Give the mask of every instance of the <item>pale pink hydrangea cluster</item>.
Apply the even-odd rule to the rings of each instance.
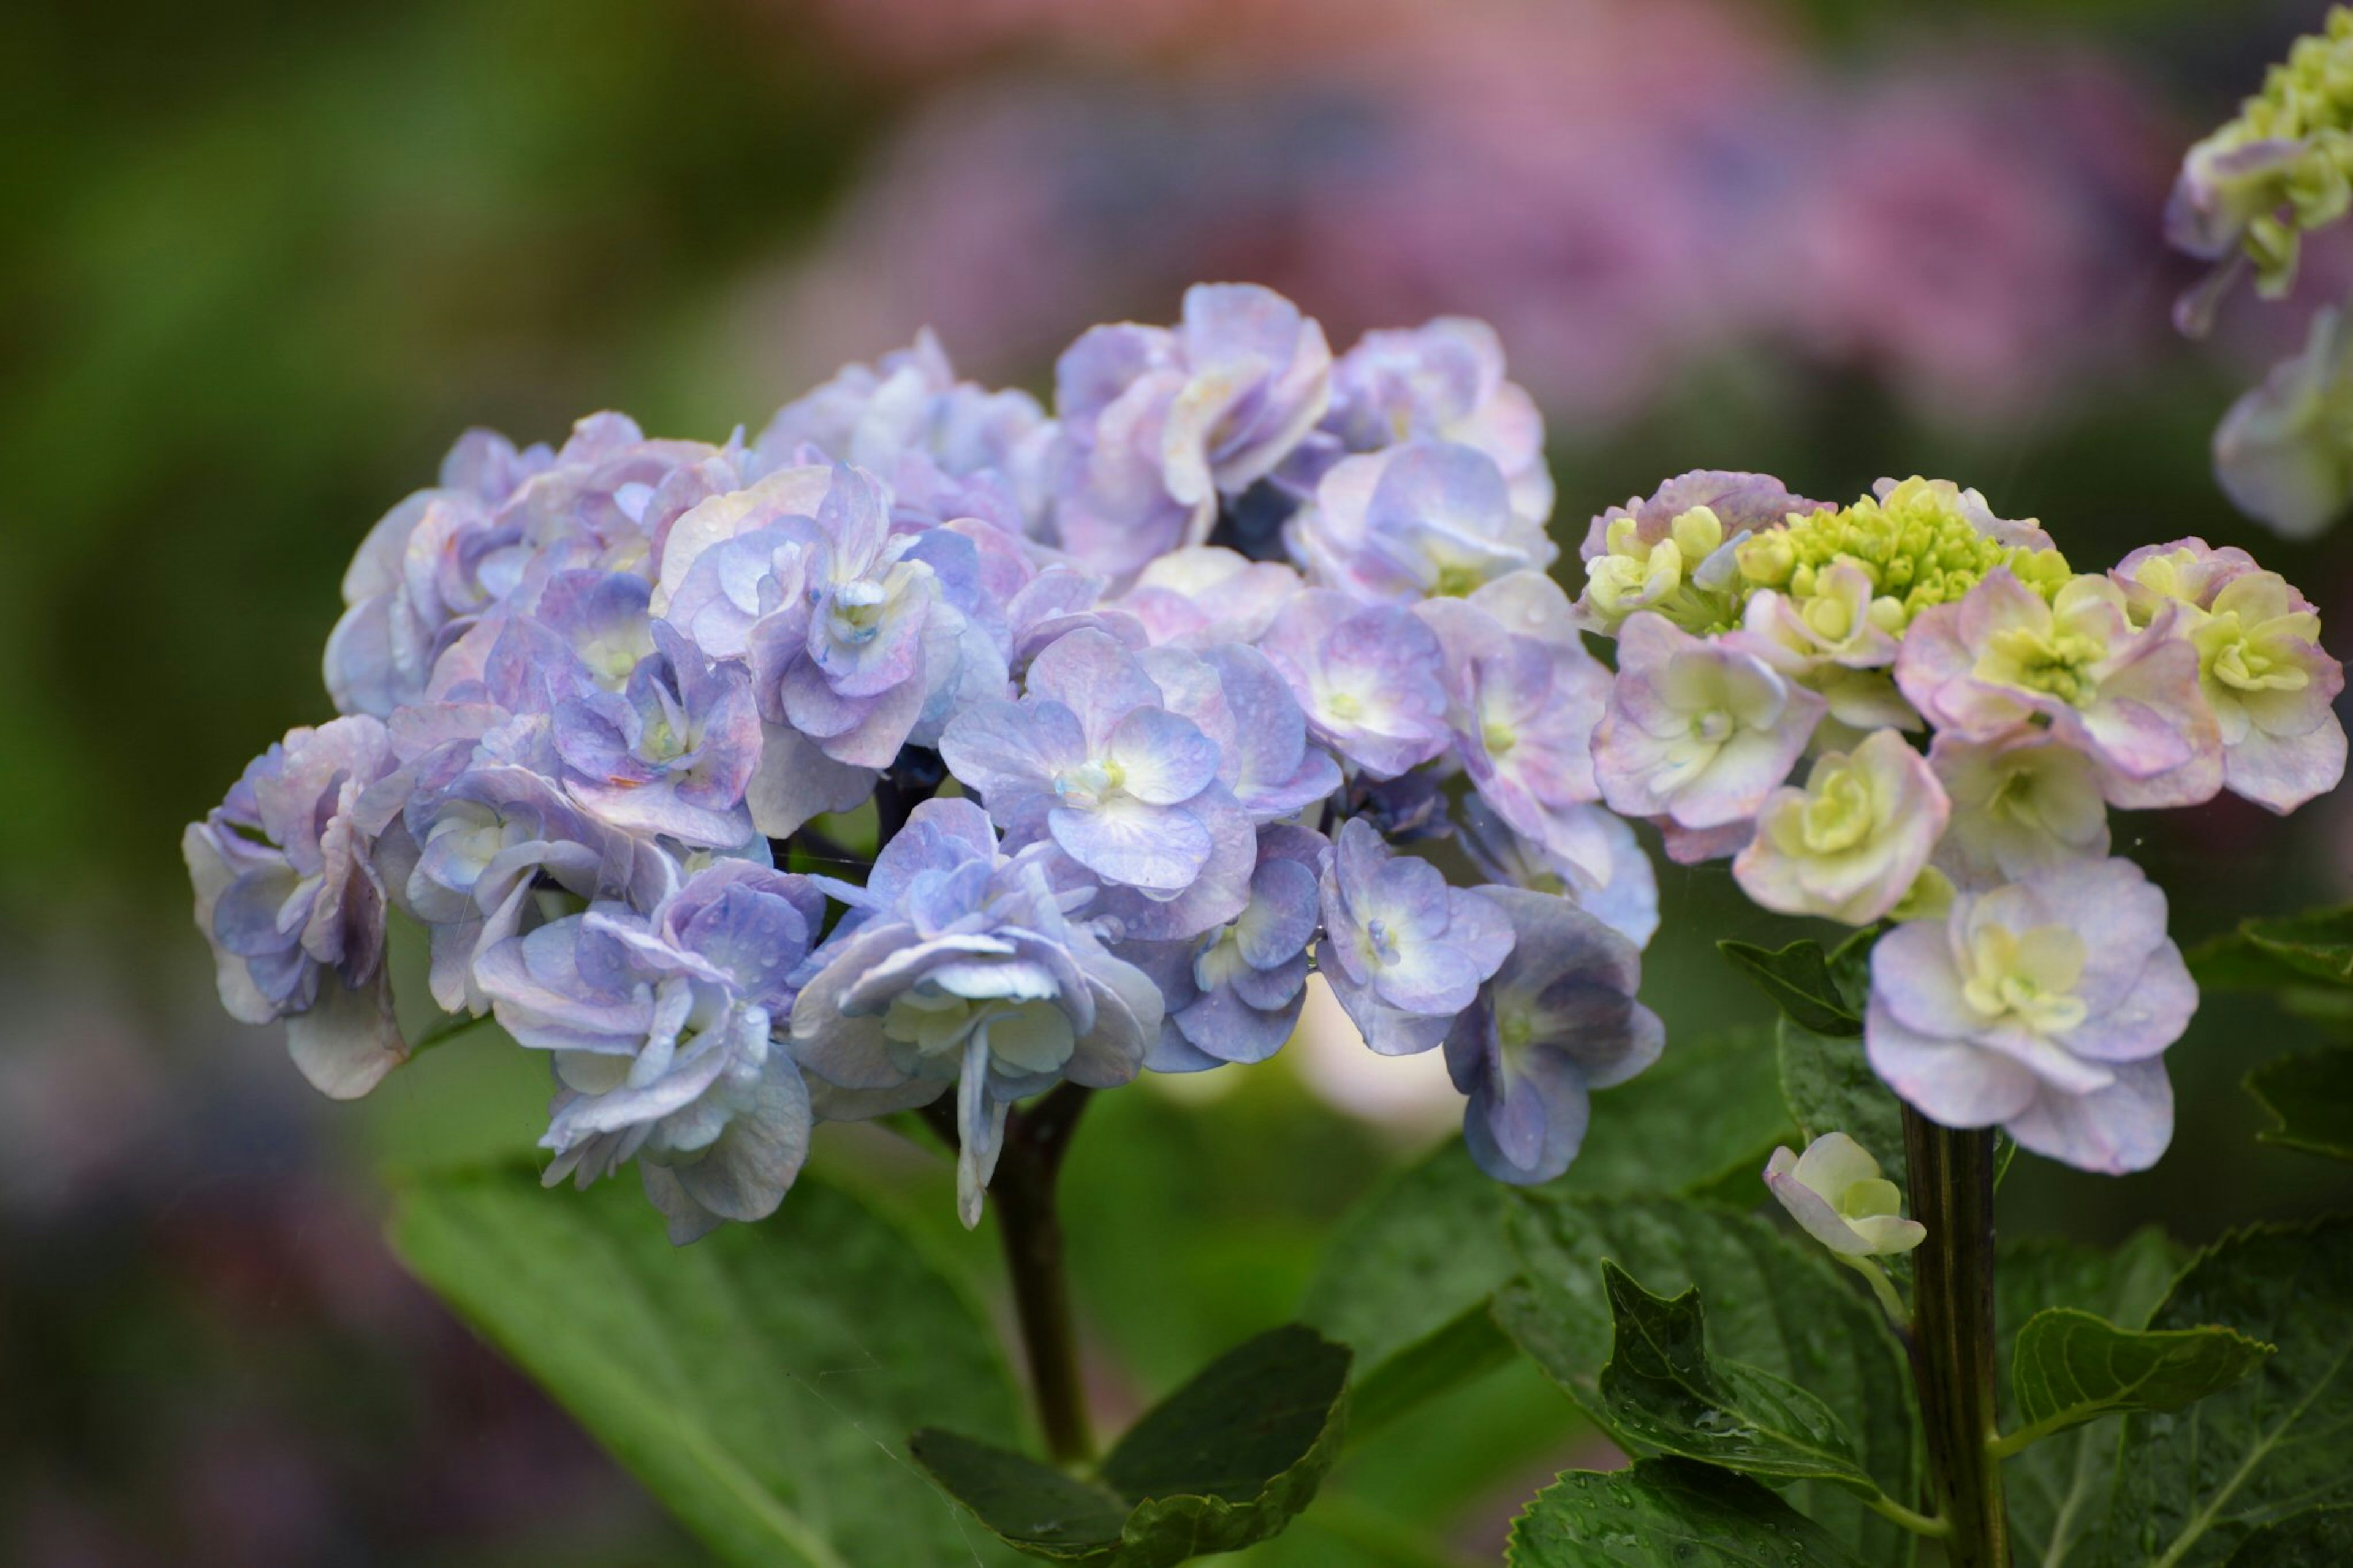
[[[2344,685],[2340,666],[2321,648],[2315,605],[2242,551],[2189,539],[2137,549],[2105,574],[2077,574],[2036,523],[1999,519],[1978,493],[1938,479],[1886,480],[1846,508],[1799,500],[1763,475],[1698,472],[1595,518],[1585,545],[1580,624],[1617,638],[1617,675],[1593,742],[1595,776],[1610,808],[1656,822],[1679,861],[1731,857],[1734,878],[1758,905],[1862,927],[1894,921],[1873,949],[1865,1041],[1873,1068],[1905,1100],[1947,1126],[2004,1126],[2024,1147],[2084,1168],[2117,1173],[2149,1166],[2169,1142],[2173,1107],[2160,1054],[2187,1027],[2198,994],[2166,928],[2166,900],[2133,863],[2111,857],[2107,809],[2191,806],[2226,790],[2283,814],[2334,787],[2345,769],[2348,740],[2331,705]]]

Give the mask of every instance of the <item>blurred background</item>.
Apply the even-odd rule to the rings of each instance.
[[[468,424],[535,441],[608,405],[661,433],[719,439],[831,371],[935,326],[965,374],[1046,390],[1055,350],[1097,319],[1168,320],[1191,279],[1254,279],[1290,292],[1344,346],[1363,329],[1460,311],[1489,318],[1548,416],[1565,543],[1595,510],[1696,465],[1773,470],[1799,493],[1838,499],[1915,470],[1979,486],[2003,516],[2040,516],[2081,568],[2183,533],[2250,546],[2317,600],[2353,650],[2353,555],[2336,539],[2289,548],[2233,516],[2209,479],[2206,438],[2220,412],[2353,276],[2353,252],[2316,246],[2298,303],[2236,306],[2208,345],[2175,340],[2165,310],[2189,273],[2161,252],[2157,221],[2174,161],[2324,9],[2298,0],[506,0],[343,6],[37,0],[0,12],[0,1556],[39,1568],[161,1564],[690,1564],[700,1558],[626,1476],[403,1275],[378,1237],[385,1168],[529,1148],[547,1085],[522,1053],[453,1043],[352,1107],[311,1097],[275,1036],[224,1020],[189,917],[175,838],[287,725],[327,714],[316,666],[351,550]],[[1446,1135],[1460,1101],[1413,1067],[1295,1048],[1260,1070],[1105,1098],[1070,1172],[1075,1258],[1106,1407],[1144,1400],[1240,1336],[1290,1315],[1331,1220],[1390,1167]],[[1513,1508],[1588,1445],[1566,1401],[1512,1369],[1394,1426],[1352,1458],[1317,1512],[1252,1561],[1348,1565],[1375,1536],[1441,1563],[1492,1561]],[[2022,1161],[2002,1193],[2004,1226],[2109,1240],[2150,1219],[2195,1242],[2240,1219],[2353,1203],[2328,1166],[2257,1146],[2238,1077],[2306,1028],[2251,1001],[2214,996],[2171,1058],[2183,1111],[2174,1152],[2155,1173],[2116,1182]],[[2117,828],[2171,895],[2185,943],[2237,917],[2353,897],[2353,816],[2325,801],[2286,825],[2231,801]],[[1737,903],[1721,867],[1662,872],[1667,915],[1646,992],[1680,1035],[1767,1014],[1711,949],[1717,935],[1788,936]],[[883,1171],[938,1221],[935,1165],[847,1137],[821,1157]],[[991,1279],[987,1248],[942,1236],[950,1255]]]

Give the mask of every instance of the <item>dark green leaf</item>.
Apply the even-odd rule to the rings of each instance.
[[[2019,1330],[2037,1312],[2050,1307],[2077,1307],[2125,1325],[2142,1326],[2179,1270],[2185,1255],[2159,1233],[2152,1228],[2136,1234],[2113,1253],[2041,1237],[2002,1245],[1996,1279],[1997,1350],[2001,1387],[2012,1384],[2010,1358]],[[2099,1562],[2098,1537],[2105,1528],[2115,1476],[2115,1453],[2123,1416],[2105,1416],[2035,1445],[2003,1466],[2018,1568],[2059,1568],[2071,1562],[2084,1568]],[[2013,1409],[2008,1424],[2022,1425],[2022,1417]]]
[[[1516,1349],[1495,1323],[1488,1303],[1481,1300],[1447,1324],[1390,1355],[1356,1383],[1351,1395],[1349,1424],[1352,1438],[1359,1438],[1427,1401],[1510,1362]]]
[[[1357,1397],[1352,1402],[1352,1428],[1367,1432],[1409,1408],[1401,1397],[1435,1395],[1452,1384],[1493,1367],[1497,1342],[1486,1338],[1485,1302],[1514,1270],[1503,1233],[1507,1188],[1478,1170],[1458,1139],[1377,1188],[1335,1228],[1300,1316],[1356,1352]],[[1737,1029],[1671,1045],[1659,1062],[1631,1082],[1596,1096],[1592,1131],[1570,1171],[1549,1189],[1600,1194],[1727,1192],[1739,1207],[1755,1203],[1764,1192],[1757,1176],[1773,1146],[1795,1136],[1778,1100],[1777,1058],[1763,1030]],[[1414,1364],[1390,1367],[1390,1359],[1409,1356]]]
[[[1289,1325],[1259,1336],[1216,1361],[1135,1424],[1100,1466],[1100,1485],[1088,1485],[1001,1447],[935,1429],[916,1433],[912,1450],[932,1475],[1010,1544],[1034,1556],[1103,1568],[1163,1568],[1207,1553],[1235,1551],[1278,1533],[1310,1501],[1340,1446],[1349,1352],[1303,1325]]]
[[[401,1192],[392,1233],[407,1265],[545,1386],[719,1556],[733,1563],[844,1568],[871,1563],[959,1565],[999,1559],[991,1544],[904,1459],[898,1434],[934,1420],[1010,1438],[1019,1428],[1016,1397],[994,1340],[973,1309],[894,1231],[844,1195],[805,1175],[775,1221],[727,1228],[688,1248],[673,1248],[634,1184],[608,1183],[587,1193],[543,1191],[529,1172],[434,1177]]]
[[[2126,1420],[2110,1526],[2112,1562],[2179,1568],[2224,1563],[2238,1544],[2259,1528],[2310,1508],[2353,1503],[2353,1465],[2348,1464],[2343,1437],[2353,1420],[2353,1217],[2339,1216],[2302,1226],[2257,1228],[2232,1236],[2197,1258],[2149,1321],[2152,1329],[2175,1331],[2221,1323],[2277,1346],[2254,1375],[2177,1414],[2136,1412]]]
[[[1845,1420],[1862,1466],[1887,1495],[1910,1507],[1915,1497],[1920,1457],[1905,1356],[1875,1306],[1833,1264],[1793,1244],[1758,1217],[1670,1199],[1587,1200],[1538,1192],[1516,1195],[1510,1233],[1522,1274],[1496,1297],[1497,1320],[1516,1343],[1599,1422],[1611,1421],[1598,1382],[1612,1348],[1612,1320],[1599,1267],[1607,1258],[1658,1290],[1697,1289],[1710,1304],[1709,1338],[1712,1351],[1808,1390]],[[1912,1539],[1843,1490],[1802,1481],[1790,1493],[1795,1503],[1873,1564],[1908,1562]]]
[[[1369,1378],[1389,1357],[1439,1331],[1487,1299],[1514,1271],[1504,1231],[1505,1188],[1477,1168],[1457,1138],[1375,1189],[1335,1226],[1301,1309],[1300,1319],[1353,1349],[1360,1379]]]
[[[1616,1434],[1646,1449],[1706,1461],[1776,1482],[1820,1479],[1871,1498],[1878,1489],[1855,1459],[1852,1444],[1835,1415],[1814,1395],[1776,1376],[1734,1361],[1712,1361],[1706,1350],[1703,1300],[1695,1289],[1669,1300],[1651,1294],[1614,1264],[1601,1266],[1614,1323],[1613,1354],[1599,1374],[1599,1388]]]
[[[1745,971],[1788,1017],[1805,1027],[1828,1035],[1856,1036],[1862,1032],[1862,1018],[1835,982],[1828,957],[1819,943],[1810,940],[1798,941],[1777,952],[1745,942],[1726,940],[1718,942],[1719,951]]]
[[[2342,1161],[2353,1161],[2353,1046],[2337,1045],[2281,1056],[2250,1071],[2243,1087],[2274,1120],[2275,1125],[2259,1134],[2259,1141]]]
[[[2353,906],[2283,917],[2247,919],[2234,931],[2199,945],[2187,956],[2193,974],[2202,987],[2234,990],[2280,990],[2316,984],[2331,988],[2353,985]]]
[[[2229,1558],[2227,1568],[2339,1568],[2353,1562],[2353,1508],[2337,1507],[2312,1510],[2252,1533]]]
[[[1828,1035],[1810,1030],[1785,1016],[1778,1023],[1779,1082],[1788,1110],[1808,1142],[1833,1131],[1844,1132],[1878,1160],[1886,1177],[1909,1191],[1900,1101],[1870,1068],[1861,1037]]]
[[[1514,1523],[1506,1559],[1509,1568],[1862,1568],[1864,1561],[1757,1481],[1702,1463],[1669,1458],[1639,1460],[1630,1469],[1609,1473],[1570,1472],[1536,1496]]]
[[[2272,1348],[2220,1326],[2166,1331],[2124,1330],[2088,1311],[2057,1307],[2036,1313],[2019,1332],[2010,1362],[2022,1438],[2046,1436],[2114,1412],[2127,1410],[2175,1411],[2228,1387],[2252,1373]]]
[[[1550,1190],[1605,1196],[1669,1194],[1680,1196],[1728,1190],[1736,1206],[1752,1206],[1766,1195],[1759,1174],[1774,1146],[1790,1141],[1795,1131],[1780,1101],[1778,1062],[1769,1034],[1762,1028],[1740,1028],[1670,1044],[1660,1060],[1634,1080],[1595,1096],[1591,1130],[1573,1165]]]
[[[1132,1504],[1116,1494],[1022,1455],[945,1430],[925,1429],[915,1433],[909,1445],[913,1458],[996,1534],[1029,1555],[1070,1562],[1109,1562],[1116,1556]]]

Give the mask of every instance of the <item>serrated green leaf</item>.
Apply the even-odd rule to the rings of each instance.
[[[1351,1419],[1361,1432],[1378,1426],[1407,1409],[1398,1396],[1442,1393],[1449,1384],[1432,1374],[1452,1366],[1460,1381],[1493,1366],[1493,1342],[1480,1346],[1485,1302],[1515,1269],[1503,1233],[1507,1188],[1475,1167],[1460,1141],[1453,1141],[1367,1194],[1335,1227],[1301,1309],[1300,1318],[1355,1350],[1358,1393],[1368,1396],[1379,1379],[1380,1396],[1357,1398]],[[1754,1203],[1763,1191],[1757,1175],[1774,1145],[1795,1135],[1779,1103],[1776,1057],[1762,1029],[1737,1029],[1671,1045],[1659,1062],[1630,1083],[1597,1095],[1592,1132],[1567,1175],[1546,1189],[1603,1194],[1710,1192],[1723,1186]],[[1388,1362],[1410,1351],[1419,1363],[1391,1368]],[[1438,1338],[1451,1326],[1462,1335],[1451,1342]]]
[[[2242,1086],[2273,1118],[2275,1125],[2257,1134],[2260,1142],[2353,1163],[2353,1046],[2337,1045],[2281,1056],[2248,1072]]]
[[[2253,1532],[2227,1560],[2227,1568],[2337,1568],[2353,1562],[2353,1507],[2315,1509]]]
[[[2139,1568],[2189,1568],[2221,1563],[2255,1530],[2312,1507],[2353,1504],[2353,1465],[2348,1465],[2342,1438],[2353,1421],[2353,1217],[2339,1216],[2302,1226],[2262,1227],[2233,1235],[2200,1255],[2181,1276],[2149,1321],[2152,1330],[2179,1330],[2221,1323],[2278,1347],[2252,1377],[2179,1413],[2135,1413],[2126,1419],[2109,1530],[2111,1563]]]
[[[1537,1192],[1515,1195],[1509,1232],[1522,1272],[1496,1297],[1496,1319],[1518,1345],[1601,1425],[1612,1420],[1598,1383],[1612,1346],[1612,1320],[1600,1270],[1606,1258],[1657,1290],[1699,1289],[1710,1305],[1708,1333],[1712,1351],[1810,1391],[1847,1421],[1861,1465],[1888,1496],[1909,1506],[1915,1502],[1920,1471],[1919,1442],[1905,1353],[1874,1305],[1828,1261],[1792,1244],[1759,1217],[1670,1199],[1581,1199]],[[1841,1489],[1806,1480],[1791,1489],[1792,1501],[1872,1563],[1908,1563],[1913,1538]]]
[[[1030,1555],[1096,1568],[1165,1568],[1201,1554],[1235,1551],[1280,1532],[1311,1500],[1340,1447],[1349,1352],[1296,1323],[1258,1336],[1219,1358],[1140,1419],[1105,1458],[1092,1486],[995,1445],[934,1428],[915,1433],[911,1450],[935,1479],[1009,1544]]]
[[[1860,1036],[1831,1036],[1810,1030],[1786,1017],[1777,1023],[1779,1084],[1789,1113],[1808,1142],[1833,1131],[1844,1132],[1878,1160],[1886,1176],[1909,1191],[1901,1103],[1871,1068]]]
[[[2186,955],[2193,974],[2202,987],[2238,990],[2281,990],[2315,984],[2329,987],[2353,986],[2353,905],[2279,917],[2243,920],[2236,931],[2200,944]]]
[[[1833,976],[1828,955],[1817,942],[1802,939],[1777,951],[1728,939],[1716,943],[1720,952],[1751,977],[1788,1019],[1819,1033],[1836,1036],[1859,1036],[1862,1027],[1861,1016],[1849,1003]]]
[[[2001,1243],[1996,1279],[1996,1340],[2000,1386],[2007,1390],[2013,1382],[2010,1360],[2019,1330],[2038,1311],[2055,1306],[2081,1308],[2124,1325],[2143,1326],[2186,1259],[2186,1254],[2154,1228],[2132,1236],[2113,1253],[2043,1237]],[[2099,1562],[2115,1474],[2115,1453],[2123,1416],[2105,1416],[2042,1441],[2005,1463],[2004,1471],[2017,1568],[2087,1568]],[[2023,1424],[2015,1409],[2007,1414],[2010,1426]]]
[[[1392,1353],[1356,1384],[1351,1395],[1350,1429],[1352,1437],[1361,1437],[1427,1401],[1508,1363],[1517,1352],[1494,1321],[1487,1302],[1482,1299],[1440,1328]]]
[[[1728,1471],[1688,1459],[1639,1459],[1630,1469],[1607,1473],[1569,1472],[1537,1495],[1514,1523],[1506,1560],[1509,1568],[1863,1568],[1864,1561],[1762,1485]]]
[[[688,1248],[674,1248],[633,1184],[607,1183],[586,1193],[543,1191],[530,1172],[506,1171],[423,1179],[400,1190],[391,1233],[404,1261],[554,1395],[719,1557],[737,1563],[836,1568],[875,1563],[954,1568],[1008,1560],[905,1460],[899,1435],[932,1420],[1009,1438],[1019,1430],[1017,1398],[993,1337],[973,1310],[896,1232],[845,1195],[806,1175],[775,1220],[725,1228]]]
[[[2021,1425],[2004,1444],[2021,1449],[2028,1444],[2118,1410],[2177,1410],[2231,1386],[2254,1370],[2273,1349],[2218,1325],[2168,1332],[2122,1329],[2094,1314],[2067,1307],[2038,1311],[2019,1331],[2011,1359],[2012,1382]]]
[[[1827,1405],[1795,1384],[1735,1361],[1711,1359],[1705,1344],[1704,1310],[1699,1290],[1689,1289],[1671,1300],[1653,1295],[1614,1263],[1603,1262],[1604,1283],[1613,1317],[1613,1351],[1598,1381],[1615,1433],[1645,1449],[1705,1461],[1775,1482],[1823,1479],[1869,1498],[1879,1490],[1856,1460],[1852,1439]]]

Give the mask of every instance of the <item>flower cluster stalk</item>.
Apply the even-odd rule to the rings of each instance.
[[[1998,1436],[1993,1307],[1993,1134],[1990,1130],[1954,1131],[1932,1122],[1907,1106],[1904,1117],[1915,1215],[1926,1227],[1926,1238],[1915,1253],[1914,1322],[1907,1342],[1926,1432],[1931,1484],[1938,1515],[1951,1529],[1944,1542],[1948,1568],[2010,1568],[2010,1558],[2000,1464],[1991,1447]]]

